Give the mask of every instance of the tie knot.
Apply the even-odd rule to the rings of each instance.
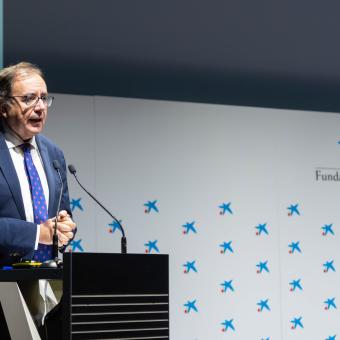
[[[25,144],[21,144],[20,146],[24,153],[28,153],[26,152],[30,153],[31,149],[31,144],[27,143],[23,143]]]

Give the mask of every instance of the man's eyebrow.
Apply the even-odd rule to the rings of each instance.
[[[19,96],[23,97],[31,96],[35,95],[33,92],[27,92],[29,93],[25,93]]]
[[[27,93],[26,93],[22,95],[20,95],[21,97],[34,96],[39,96],[35,93],[33,92],[29,92]],[[40,96],[48,96],[48,92],[41,92]]]

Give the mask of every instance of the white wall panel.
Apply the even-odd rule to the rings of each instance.
[[[64,148],[67,158],[75,164],[83,181],[122,222],[126,230],[129,253],[145,253],[147,242],[156,240],[161,253],[170,253],[171,335],[172,340],[241,339],[331,339],[336,334],[340,334],[338,308],[325,309],[327,299],[340,299],[340,279],[337,271],[324,273],[324,263],[333,259],[335,266],[340,263],[338,244],[340,187],[339,182],[316,181],[316,168],[321,167],[324,172],[335,172],[340,165],[339,155],[340,151],[340,117],[335,114],[305,112],[120,98],[68,96],[58,94],[55,108],[51,110],[46,134]],[[70,178],[71,196],[83,203],[84,211],[73,210],[79,226],[78,236],[85,251],[120,252],[120,235],[118,231],[109,233],[111,218],[92,204]],[[145,203],[155,200],[159,212],[145,213]],[[195,261],[196,272],[184,273],[184,263]],[[185,312],[185,303],[195,300],[198,311]],[[221,292],[222,282],[231,280],[234,291]],[[222,242],[230,242],[234,252],[220,253]],[[291,320],[300,316],[304,327],[293,330]],[[291,242],[300,242],[301,252],[288,253]],[[257,264],[267,261],[269,272],[257,273]],[[298,204],[299,215],[288,216],[288,206]],[[235,330],[222,331],[224,321],[232,319]],[[324,224],[332,224],[334,234],[321,235]],[[193,222],[197,232],[183,233],[185,224]],[[229,203],[233,213],[220,214],[222,203]],[[299,279],[303,289],[290,290],[292,281]],[[268,302],[269,310],[258,311],[260,300]],[[256,234],[258,224],[266,224],[267,233]]]

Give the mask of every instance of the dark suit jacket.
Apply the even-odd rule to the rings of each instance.
[[[0,126],[0,265],[16,262],[19,258],[32,259],[36,237],[36,224],[27,222],[26,219],[19,181],[2,131]],[[36,141],[39,149],[47,179],[49,190],[49,206],[48,211],[50,219],[56,215],[58,200],[61,188],[60,180],[57,172],[52,165],[53,160],[58,160],[61,166],[61,175],[64,187],[61,203],[61,209],[67,210],[70,214],[70,206],[67,182],[66,177],[66,166],[63,151],[48,139],[42,135],[36,135]]]

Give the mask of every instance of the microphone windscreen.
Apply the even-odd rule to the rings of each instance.
[[[58,170],[60,169],[60,164],[58,160],[53,160],[53,162],[52,162],[55,169]]]
[[[76,172],[76,171],[75,167],[71,164],[67,166],[69,167],[68,168],[70,172],[70,173],[74,175]]]

